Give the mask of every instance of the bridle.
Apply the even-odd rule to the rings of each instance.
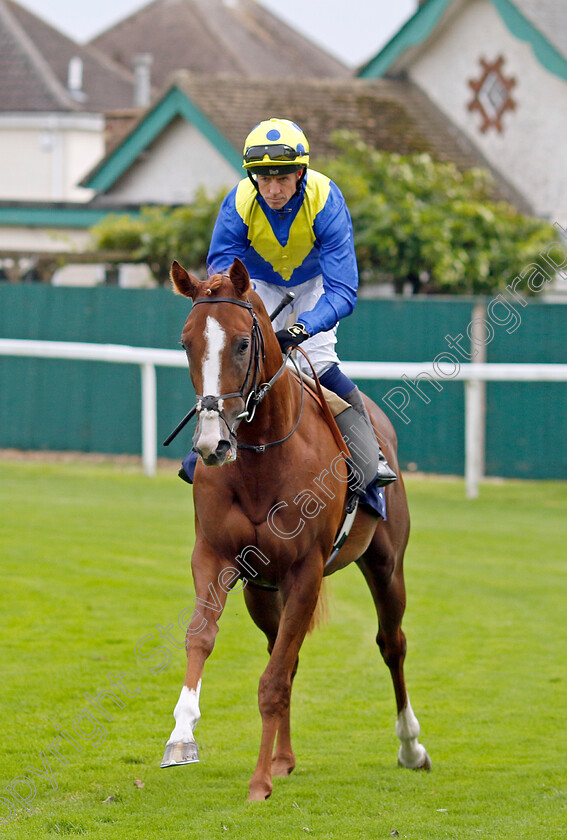
[[[224,297],[200,298],[193,302],[193,307],[200,304],[230,303],[247,309],[252,317],[252,324],[250,338],[250,353],[247,371],[242,384],[239,390],[217,396],[213,395],[196,395],[197,401],[190,411],[162,444],[167,447],[194,415],[202,410],[216,411],[227,427],[230,441],[236,441],[236,424],[241,420],[251,422],[259,405],[285,370],[291,349],[286,355],[280,367],[269,381],[257,385],[260,375],[261,363],[265,358],[265,350],[264,337],[259,323],[250,301]],[[297,421],[291,431],[284,437],[278,440],[259,445],[248,444],[243,442],[236,442],[237,448],[251,450],[260,453],[273,446],[281,444],[290,438],[297,429],[303,412],[304,396],[303,381],[302,385],[300,409]],[[224,413],[224,400],[238,397],[244,400],[244,408],[231,424]]]
[[[252,325],[250,337],[250,352],[248,366],[244,380],[239,390],[237,391],[217,396],[211,395],[197,395],[196,411],[207,410],[216,411],[227,426],[231,437],[235,437],[235,428],[228,421],[223,410],[225,400],[240,397],[245,401],[245,408],[235,419],[234,423],[244,418],[249,423],[253,417],[259,401],[257,387],[260,369],[260,361],[265,359],[264,338],[258,320],[250,302],[237,300],[232,298],[219,297],[211,299],[201,298],[194,302],[193,306],[203,303],[230,303],[247,309],[252,317]],[[251,376],[250,388],[246,394],[248,382]]]

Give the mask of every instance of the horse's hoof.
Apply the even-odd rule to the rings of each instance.
[[[267,800],[271,796],[272,790],[268,790],[264,788],[260,788],[255,790],[251,790],[247,799],[248,802],[259,802]]]
[[[199,762],[198,748],[196,742],[191,741],[189,742],[179,742],[167,744],[164,755],[160,766],[163,768],[179,765],[191,764]]]
[[[279,758],[275,756],[272,759],[272,777],[283,778],[287,778],[292,773],[295,768],[295,760],[288,758]]]
[[[428,754],[424,749],[424,754],[421,759],[419,763],[415,765],[410,765],[403,762],[399,756],[398,758],[398,766],[406,769],[410,769],[416,771],[430,771],[432,767],[432,763]]]
[[[417,770],[430,771],[432,767],[432,763],[430,758],[426,751],[423,763],[420,767],[416,768]]]

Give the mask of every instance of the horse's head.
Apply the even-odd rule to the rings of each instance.
[[[191,377],[197,396],[198,423],[192,444],[206,465],[219,466],[236,458],[236,429],[243,418],[247,416],[247,398],[257,385],[263,354],[263,335],[248,296],[251,291],[248,272],[242,262],[237,258],[227,274],[217,274],[205,281],[200,281],[191,275],[174,260],[170,273],[175,292],[193,299],[193,307],[182,331],[182,344],[187,354]]]

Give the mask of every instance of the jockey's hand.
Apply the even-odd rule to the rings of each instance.
[[[294,348],[304,341],[310,336],[303,325],[298,322],[287,329],[277,331],[276,334],[282,353],[284,353],[290,348]]]

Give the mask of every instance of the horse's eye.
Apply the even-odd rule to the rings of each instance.
[[[240,355],[244,355],[248,348],[250,342],[248,338],[246,338],[241,340],[238,346],[238,352]]]
[[[189,343],[182,340],[181,342],[180,340],[180,344],[183,350],[187,353],[189,352],[190,347]]]

